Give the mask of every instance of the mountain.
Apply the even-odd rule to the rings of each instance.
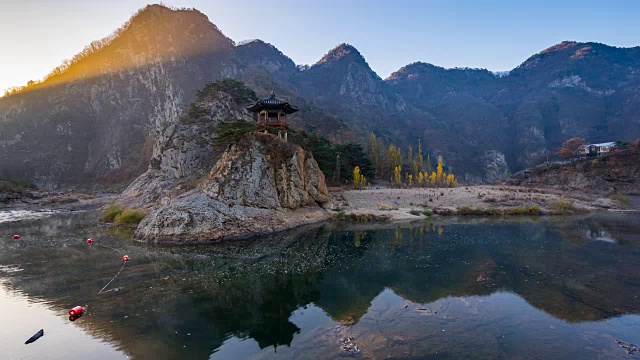
[[[289,119],[294,126],[326,135],[337,141],[353,141],[372,131],[381,138],[403,146],[416,146],[419,138],[432,157],[443,153],[446,166],[468,182],[490,181],[538,162],[568,138],[581,135],[591,142],[630,140],[640,137],[640,48],[617,48],[595,43],[564,42],[534,55],[506,75],[497,75],[482,69],[447,69],[420,62],[405,66],[383,80],[370,67],[357,49],[349,44],[338,45],[312,66],[299,66],[272,45],[259,40],[236,44],[197,10],[172,9],[159,5],[150,5],[142,9],[110,37],[90,44],[83,52],[53,71],[46,79],[0,99],[0,177],[17,179],[28,178],[41,187],[121,187],[146,170],[154,143],[168,124],[173,124],[195,98],[195,92],[208,82],[227,77],[243,81],[261,97],[274,92],[302,108]]]
[[[203,14],[196,11],[173,10],[157,5],[151,5],[139,12],[110,38],[91,45],[63,68],[55,71],[45,82],[0,99],[0,167],[2,176],[32,178],[38,185],[54,187],[63,184],[128,181],[146,169],[151,147],[155,141],[154,134],[163,123],[173,122],[194,97],[194,90],[217,76],[232,62],[233,44]]]

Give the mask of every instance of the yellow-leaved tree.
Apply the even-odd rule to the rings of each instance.
[[[357,190],[362,184],[361,183],[361,179],[362,175],[361,175],[359,166],[355,166],[353,170],[353,180],[354,186]]]
[[[400,166],[396,166],[394,170],[394,181],[397,185],[401,184],[401,168]]]
[[[453,174],[449,174],[447,177],[447,185],[448,187],[452,187],[456,186],[456,183],[455,178]]]
[[[438,156],[438,161],[436,179],[437,185],[441,185],[443,181],[443,159],[441,155]]]

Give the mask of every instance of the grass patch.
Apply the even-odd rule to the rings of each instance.
[[[110,223],[115,221],[115,218],[123,212],[123,208],[119,206],[114,204],[110,204],[105,209],[101,218],[102,221]]]
[[[140,209],[123,209],[120,205],[110,204],[103,212],[101,219],[103,222],[112,223],[132,225],[137,225],[147,215],[144,211]]]
[[[630,204],[630,202],[629,197],[623,194],[614,194],[609,197],[613,200],[616,201],[625,206],[629,206]]]
[[[127,209],[118,214],[114,219],[116,223],[120,224],[124,224],[135,225],[139,224],[146,215],[146,213],[139,209]]]
[[[11,180],[2,178],[0,178],[0,192],[15,193],[22,193],[34,188],[33,184],[30,180],[26,179],[15,179]]]
[[[515,208],[475,208],[468,206],[464,206],[457,209],[454,214],[466,216],[466,215],[487,216],[520,215],[542,215],[543,212],[539,206],[535,205],[521,205]]]
[[[342,209],[335,214],[333,215],[332,219],[335,221],[344,221],[346,218],[345,213]]]
[[[465,216],[472,215],[502,215],[502,210],[495,208],[474,208],[470,206],[466,205],[457,209],[454,214],[457,215],[461,215]]]
[[[542,215],[542,211],[540,207],[536,205],[529,205],[525,206],[521,205],[517,207],[512,209],[506,209],[505,211],[505,215]]]
[[[368,213],[360,214],[359,214],[352,213],[347,216],[347,219],[353,222],[366,222],[385,221],[389,219],[389,216],[383,215],[378,216],[373,214]]]
[[[424,209],[426,210],[423,210],[422,214],[428,217],[432,216],[434,214],[433,210],[429,209]]]
[[[549,209],[562,214],[569,214],[574,213],[579,211],[579,208],[576,207],[574,203],[566,200],[557,200],[549,205],[548,207]]]

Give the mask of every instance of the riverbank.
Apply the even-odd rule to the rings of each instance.
[[[430,208],[434,215],[507,215],[511,214],[534,215],[550,215],[603,210],[623,210],[625,205],[613,199],[597,195],[589,195],[581,193],[567,193],[555,190],[512,186],[498,186],[483,185],[479,186],[463,186],[455,188],[415,188],[407,189],[373,188],[361,190],[343,190],[339,188],[330,189],[335,214],[344,212],[345,216],[359,216],[370,214],[376,217],[385,217],[391,220],[411,220],[427,216],[424,211]]]
[[[117,196],[114,194],[94,194],[67,192],[28,191],[17,193],[0,193],[0,210],[27,210],[50,209],[73,208],[98,208],[112,201]]]

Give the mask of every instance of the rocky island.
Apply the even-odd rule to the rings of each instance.
[[[124,207],[139,207],[147,210],[148,214],[139,225],[134,236],[136,240],[148,242],[177,242],[181,243],[215,241],[272,232],[327,219],[330,215],[323,209],[330,201],[324,175],[312,155],[296,145],[269,133],[247,132],[228,145],[222,152],[214,137],[217,126],[232,119],[246,119],[251,117],[242,105],[246,98],[255,98],[255,94],[240,83],[229,80],[215,83],[199,93],[199,100],[178,124],[167,126],[155,146],[149,170],[133,182],[115,202]],[[232,96],[230,88],[241,91],[240,98],[237,91]]]

